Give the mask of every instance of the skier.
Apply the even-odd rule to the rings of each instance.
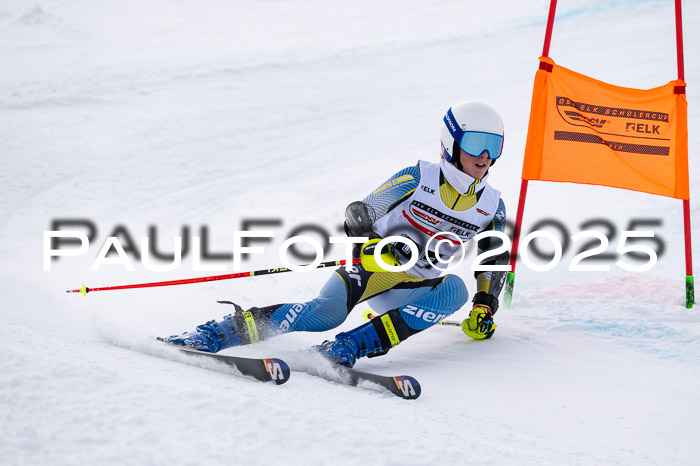
[[[505,207],[499,192],[487,183],[488,171],[502,152],[504,136],[502,119],[494,109],[482,103],[470,101],[453,105],[444,116],[440,140],[442,158],[439,163],[420,161],[415,165],[401,170],[361,201],[352,202],[346,209],[345,231],[349,236],[370,238],[355,249],[362,262],[348,271],[343,266],[335,272],[316,297],[312,301],[250,308],[246,312],[234,302],[235,311],[218,322],[210,321],[197,327],[195,331],[169,337],[166,341],[211,352],[234,346],[250,344],[280,334],[296,331],[326,331],[339,326],[358,303],[367,301],[378,316],[352,330],[337,334],[334,341],[327,341],[314,348],[342,365],[352,367],[359,357],[381,355],[409,337],[434,325],[461,308],[468,301],[468,292],[462,279],[452,274],[442,275],[435,247],[443,263],[460,250],[459,240],[466,242],[480,232],[489,230],[504,231]],[[491,338],[496,328],[492,317],[498,309],[498,297],[505,279],[505,272],[475,272],[476,291],[470,315],[461,323],[464,334],[476,339]],[[374,251],[379,241],[386,236],[401,236],[411,240],[418,251],[417,263],[403,273],[386,271],[375,259]],[[384,263],[394,265],[407,264],[412,254],[411,249],[401,242],[395,242],[379,251]],[[478,241],[479,253],[501,246],[502,242],[495,236]],[[509,260],[507,251],[482,263],[488,264],[505,264]]]

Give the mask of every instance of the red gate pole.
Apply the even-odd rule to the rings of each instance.
[[[542,56],[544,57],[548,57],[551,38],[553,27],[557,2],[557,0],[550,0],[550,7],[549,11],[545,37]]]
[[[678,73],[679,79],[684,80],[684,66],[683,45],[682,22],[682,15],[681,0],[675,0],[676,33],[677,45],[677,51]]]
[[[511,306],[515,275],[515,270],[519,244],[519,240],[525,201],[527,192],[528,180],[521,180],[521,186],[513,238],[510,260],[510,270],[507,275],[507,280],[504,300],[504,304],[507,308]]]
[[[523,213],[527,191],[528,180],[522,179],[515,225],[510,260],[510,270],[507,275],[507,280],[504,300],[504,304],[507,308],[511,306],[515,275],[515,271]],[[544,57],[548,57],[556,9],[557,0],[551,0],[550,4],[542,55]]]
[[[690,209],[689,200],[683,200],[684,220],[684,224],[686,255],[686,308],[691,309],[694,303],[694,282],[692,268],[691,234],[690,219]]]
[[[685,240],[686,279],[686,291],[685,295],[686,303],[686,308],[691,309],[694,303],[694,282],[692,268],[691,226],[689,199],[683,201],[684,232]],[[677,52],[678,74],[679,79],[684,81],[684,65],[683,44],[681,0],[675,0],[676,37],[677,41]]]

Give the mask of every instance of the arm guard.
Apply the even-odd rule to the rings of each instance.
[[[414,166],[405,168],[394,175],[370,194],[364,200],[351,203],[346,209],[344,227],[347,236],[376,238],[380,237],[372,229],[373,223],[384,215],[414,191],[418,185],[420,178],[420,169],[418,163]]]
[[[367,205],[360,201],[355,201],[346,208],[344,228],[347,235],[355,237],[377,237],[376,233],[372,230],[374,219]]]

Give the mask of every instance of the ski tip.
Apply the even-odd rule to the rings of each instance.
[[[291,373],[290,369],[287,363],[281,359],[273,358],[262,359],[264,364],[271,381],[278,385],[284,384],[289,380]]]
[[[403,398],[409,400],[416,399],[420,396],[421,392],[421,387],[418,381],[414,378],[410,376],[397,376],[393,377],[395,384],[396,382],[397,389],[394,393]]]

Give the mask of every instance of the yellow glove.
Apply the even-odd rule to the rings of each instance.
[[[472,309],[468,318],[463,321],[461,325],[463,332],[468,336],[475,339],[483,339],[490,338],[493,334],[497,326],[493,321],[492,313],[489,306],[481,304],[477,304]]]
[[[364,269],[369,272],[378,272],[387,271],[375,260],[374,253],[377,245],[383,238],[372,238],[366,243],[362,245],[360,255],[361,263]],[[381,256],[382,260],[387,264],[391,266],[400,266],[397,256],[393,249],[392,245],[388,244],[382,249]]]

